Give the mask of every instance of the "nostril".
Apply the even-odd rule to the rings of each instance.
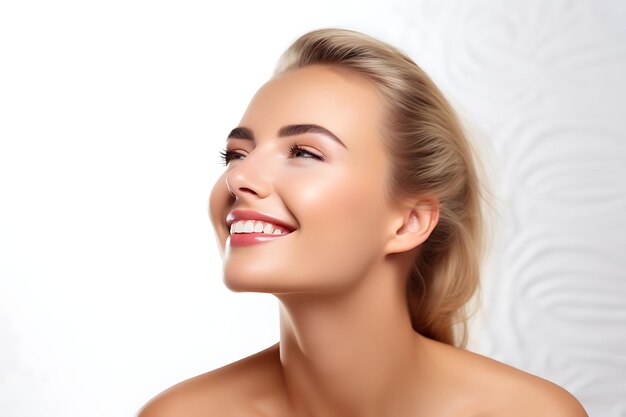
[[[238,189],[242,192],[250,193],[254,194],[258,194],[255,191],[249,188],[245,187],[241,187]]]

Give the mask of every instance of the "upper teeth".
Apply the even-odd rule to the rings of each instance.
[[[256,220],[240,220],[232,223],[230,229],[230,234],[237,233],[260,233],[276,235],[283,234],[282,229],[270,223],[260,221]]]

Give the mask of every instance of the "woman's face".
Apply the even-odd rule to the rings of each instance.
[[[337,291],[354,284],[367,273],[373,264],[383,258],[384,242],[389,233],[389,214],[392,209],[385,197],[384,189],[389,167],[380,136],[382,101],[374,87],[361,77],[339,69],[316,65],[285,73],[267,82],[254,96],[239,125],[228,137],[226,147],[227,168],[213,188],[210,198],[210,215],[222,253],[224,265],[224,282],[230,290],[279,293]],[[291,125],[319,125],[330,134],[299,127],[285,127]]]

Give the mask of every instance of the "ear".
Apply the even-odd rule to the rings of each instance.
[[[428,199],[426,200],[420,200],[398,209],[397,214],[392,225],[390,238],[387,242],[385,249],[387,254],[406,252],[411,250],[422,244],[430,235],[438,222],[439,218],[439,205],[436,200]]]

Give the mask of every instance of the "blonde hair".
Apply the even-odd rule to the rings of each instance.
[[[328,28],[315,30],[303,35],[292,43],[279,59],[274,75],[315,64],[327,65],[351,70],[373,83],[383,98],[385,115],[383,142],[393,163],[387,191],[389,197],[429,196],[438,200],[440,213],[438,223],[427,240],[419,247],[406,286],[407,303],[413,329],[424,336],[458,347],[466,347],[467,340],[468,303],[479,290],[480,264],[484,249],[481,207],[481,185],[477,170],[479,159],[466,137],[456,114],[441,92],[422,69],[404,53],[395,47],[360,32],[344,29]]]

